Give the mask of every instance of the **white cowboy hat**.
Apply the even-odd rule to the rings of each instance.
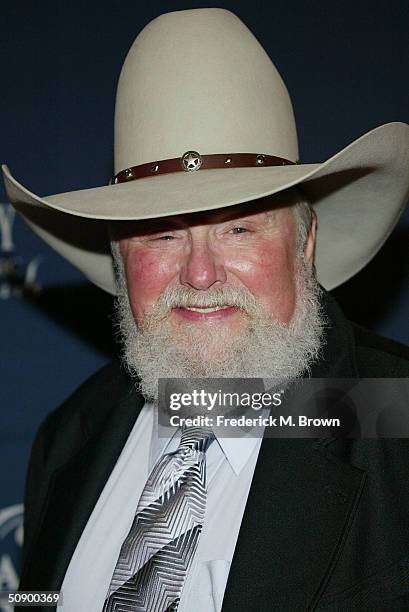
[[[315,262],[319,282],[329,290],[347,280],[365,266],[381,247],[397,222],[409,195],[409,125],[397,122],[384,125],[369,132],[323,163],[303,165],[298,163],[297,135],[291,102],[285,85],[270,59],[247,27],[231,12],[221,9],[197,9],[164,14],[150,22],[137,37],[126,58],[118,84],[115,117],[115,183],[110,185],[43,197],[31,193],[12,176],[6,165],[2,167],[8,199],[41,237],[83,272],[96,285],[113,294],[115,288],[106,220],[137,220],[227,207],[277,193],[292,186],[300,186],[317,212],[319,226]]]

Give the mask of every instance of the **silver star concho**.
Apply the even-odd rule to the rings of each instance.
[[[189,151],[184,153],[181,159],[181,164],[184,171],[190,172],[199,170],[202,165],[203,161],[201,156],[198,152],[194,151]]]

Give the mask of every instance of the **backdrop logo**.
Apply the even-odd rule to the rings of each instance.
[[[18,569],[20,558],[20,551],[23,540],[23,504],[18,504],[0,509],[0,592],[3,591],[17,590],[19,582]],[[12,612],[12,607],[7,603],[5,599],[0,598],[0,612]]]
[[[14,232],[15,210],[10,204],[0,204],[0,299],[8,299],[12,297],[20,297],[25,294],[34,294],[39,292],[41,286],[37,283],[38,269],[42,259],[38,256],[32,259],[28,262],[24,262],[23,258],[15,253]]]

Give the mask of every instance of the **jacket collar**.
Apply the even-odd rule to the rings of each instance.
[[[38,529],[31,548],[27,552],[19,588],[29,589],[60,590],[62,582],[70,560],[83,530],[143,406],[144,398],[136,392],[129,378],[118,364],[115,370],[115,387],[120,388],[120,393],[111,397],[108,387],[101,401],[95,407],[95,396],[83,397],[90,410],[82,414],[80,427],[82,436],[73,440],[71,454],[52,474]]]
[[[320,360],[311,367],[311,378],[355,378],[359,377],[355,356],[355,341],[353,329],[351,323],[347,320],[338,304],[330,294],[324,291],[323,296],[323,309],[327,319],[322,346],[322,352]]]

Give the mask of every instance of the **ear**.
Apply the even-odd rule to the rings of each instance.
[[[309,266],[313,267],[314,259],[315,241],[316,237],[317,223],[317,218],[316,214],[314,210],[312,210],[312,214],[311,225],[308,235],[305,248],[304,250],[305,258]]]

